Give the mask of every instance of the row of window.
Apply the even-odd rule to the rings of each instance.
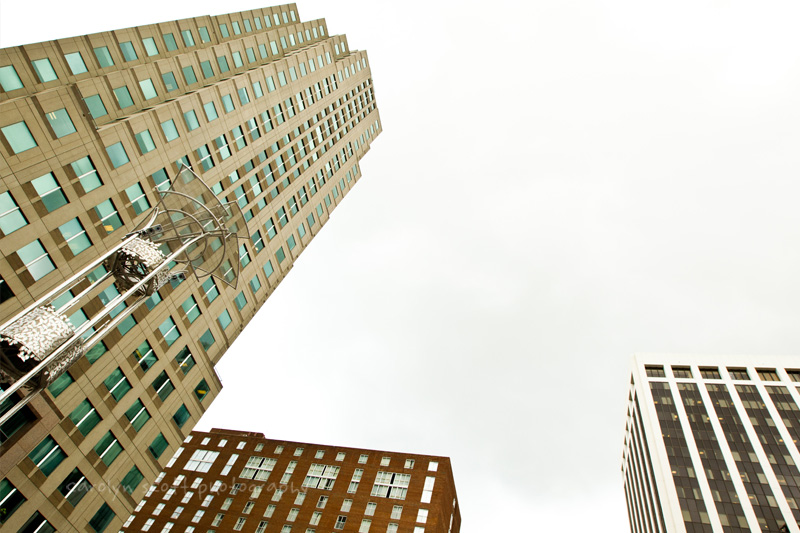
[[[119,51],[124,62],[137,61],[142,51],[148,58],[160,55],[159,44],[168,52],[177,51],[179,46],[174,34],[170,32],[162,34],[160,43],[156,42],[156,37],[146,37],[142,39],[141,48],[137,53],[137,46],[131,41],[123,41],[119,43]],[[0,66],[0,86],[5,93],[25,87],[17,71],[13,65]],[[49,58],[31,60],[31,67],[41,84],[57,80],[58,76]],[[88,72],[85,59],[81,53],[76,51],[63,56],[72,74],[76,76]],[[116,65],[108,46],[100,46],[92,48],[98,68],[106,68]],[[196,45],[195,36],[191,29],[180,30],[180,35],[184,47],[191,48]],[[289,34],[290,44],[286,43],[285,37],[281,37],[282,49],[304,42],[304,32],[298,32],[296,41],[293,33]],[[322,25],[305,31],[305,40],[315,39],[326,34]],[[201,26],[196,29],[201,44],[212,42],[208,27]],[[219,23],[220,35],[224,38],[230,37],[227,23]],[[240,35],[242,31],[238,21],[231,21],[231,28],[234,35]],[[244,31],[248,33],[253,29],[249,19],[243,19]],[[261,17],[254,17],[255,30],[262,30]],[[263,20],[266,28],[272,27],[270,15],[266,15]],[[280,19],[274,13],[275,26],[280,24]],[[291,21],[296,22],[295,12],[291,10]],[[289,21],[284,11],[284,25]],[[274,48],[272,53],[277,54],[278,50]]]
[[[776,368],[756,368],[756,374],[761,381],[777,382],[782,380]],[[731,379],[736,380],[750,380],[751,378],[747,368],[728,367],[726,370]],[[691,366],[683,366],[675,365],[671,367],[672,374],[676,378],[695,378]],[[699,371],[701,379],[723,379],[718,367],[704,367],[700,366]],[[645,369],[647,377],[666,377],[665,369],[663,365],[646,365]],[[789,378],[795,382],[800,382],[800,369],[784,369]]]

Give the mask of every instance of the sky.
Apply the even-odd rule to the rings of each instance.
[[[512,530],[622,532],[628,529],[620,468],[631,357],[634,352],[797,355],[800,338],[800,208],[800,39],[798,2],[570,0],[519,2],[386,2],[311,0],[298,3],[300,19],[326,18],[330,34],[347,34],[350,49],[367,49],[383,131],[361,163],[363,177],[217,367],[224,388],[196,429],[219,427],[263,432],[269,438],[449,456],[452,461],[465,533]],[[0,0],[0,43],[2,47],[193,16],[239,11],[268,5],[245,0],[181,3],[141,0],[112,12],[107,1],[27,2]]]

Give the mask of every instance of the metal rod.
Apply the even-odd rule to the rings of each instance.
[[[30,393],[29,395],[22,397],[19,402],[14,405],[6,412],[0,417],[0,425],[4,424],[8,420],[19,411],[23,407],[32,400],[35,395]]]
[[[21,378],[15,382],[0,394],[0,403],[22,387],[36,375],[47,367],[47,366],[73,345],[88,329],[96,324],[110,312],[115,307],[124,300],[127,294],[136,291],[148,282],[164,268],[166,268],[173,257],[183,252],[184,249],[201,238],[199,237],[186,243],[163,262],[161,267],[148,274],[123,294],[119,295],[109,302],[100,313],[77,328],[71,339],[65,342]],[[40,391],[34,391],[30,394],[35,394]]]
[[[57,310],[63,314],[70,309],[88,293],[100,284],[111,277],[112,275],[109,271],[96,281],[92,283],[85,289],[75,296],[68,302]]]

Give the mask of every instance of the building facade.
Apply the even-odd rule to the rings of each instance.
[[[141,222],[182,165],[189,165],[221,200],[239,203],[248,225],[240,230],[238,283],[234,289],[209,278],[165,285],[38,397],[0,427],[0,524],[4,531],[109,531],[118,529],[222,387],[213,368],[361,176],[359,161],[381,129],[366,52],[350,50],[344,35],[330,36],[324,19],[301,22],[295,4],[231,14],[192,18],[0,50],[0,319],[3,323],[120,241],[125,234]],[[91,294],[83,307],[70,310],[70,321],[77,327],[118,294],[110,279]],[[19,400],[19,395],[0,406],[3,413]],[[91,280],[105,274],[101,266],[86,277]]]
[[[122,531],[182,532],[235,531],[266,533],[307,533],[336,531],[370,533],[459,533],[460,513],[450,460],[445,457],[368,450],[267,439],[259,433],[215,429],[210,432],[192,432],[124,524]]]
[[[755,531],[800,533],[800,451],[800,359],[784,357],[721,357],[637,356],[634,361],[629,394],[622,472],[631,528],[633,533],[742,533]]]

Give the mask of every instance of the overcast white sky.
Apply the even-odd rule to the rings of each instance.
[[[351,48],[368,50],[384,131],[362,162],[363,178],[218,367],[225,388],[198,426],[261,431],[274,438],[451,456],[461,504],[464,533],[522,530],[619,533],[628,530],[620,469],[630,355],[636,352],[797,354],[800,337],[800,149],[800,5],[796,2],[559,0],[543,1],[384,2],[312,0],[298,3],[301,19],[326,17],[331,34],[347,33]],[[199,15],[227,13],[267,5],[245,0],[177,2],[143,0],[127,3],[0,0],[0,47]]]

